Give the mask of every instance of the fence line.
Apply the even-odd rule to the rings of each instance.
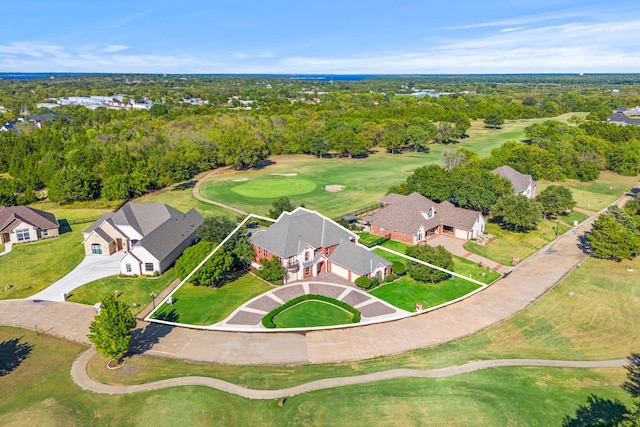
[[[355,216],[360,215],[364,213],[370,212],[380,208],[381,204],[380,203],[376,203],[360,209],[347,213],[335,218],[333,218],[333,221],[338,222],[342,220],[344,216],[348,216],[351,215]]]

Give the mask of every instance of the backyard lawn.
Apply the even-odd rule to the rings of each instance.
[[[192,208],[194,208],[205,217],[214,216],[227,216],[231,218],[238,218],[239,214],[223,208],[207,203],[199,201],[193,197],[191,188],[173,190],[169,187],[161,190],[151,193],[135,199],[136,202],[148,202],[165,203],[183,212],[187,212]]]
[[[155,312],[155,318],[181,323],[199,325],[208,325],[216,323],[224,319],[243,303],[267,291],[273,289],[257,277],[247,273],[235,280],[219,288],[214,288],[203,286],[196,286],[190,283],[186,283],[173,294],[173,306],[163,302],[162,306]]]
[[[345,310],[332,304],[326,302],[313,300],[307,300],[293,306],[281,312],[272,319],[277,328],[291,328],[328,326],[346,324],[352,323],[353,315]]]
[[[68,297],[69,301],[85,304],[92,305],[100,301],[106,296],[111,295],[118,291],[118,299],[129,305],[134,316],[141,312],[145,307],[153,302],[151,295],[152,291],[158,294],[173,282],[177,278],[172,267],[160,277],[125,277],[113,276],[98,280],[84,285],[74,290]]]
[[[81,233],[89,224],[72,225],[72,231],[61,234],[60,237],[27,244],[13,245],[12,252],[0,257],[0,299],[23,298],[34,294],[44,289],[65,275],[78,265],[84,257],[84,248],[82,244],[83,237]]]

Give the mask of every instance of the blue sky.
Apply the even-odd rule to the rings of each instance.
[[[199,1],[149,0],[29,0],[5,9],[0,31],[0,72],[43,72],[247,73],[422,74],[447,73],[590,73],[609,72],[640,73],[640,3],[636,0],[593,0],[485,1],[345,0]]]

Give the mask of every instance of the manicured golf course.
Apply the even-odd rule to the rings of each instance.
[[[525,138],[524,128],[534,123],[540,123],[547,119],[510,121],[501,129],[487,129],[476,122],[469,131],[469,137],[454,145],[432,144],[428,153],[410,151],[400,154],[389,154],[382,148],[363,159],[333,158],[317,158],[307,155],[270,156],[273,163],[264,168],[239,171],[222,170],[201,184],[200,194],[208,199],[218,201],[252,213],[266,214],[274,200],[287,195],[297,206],[303,205],[330,217],[336,217],[375,203],[384,195],[390,186],[403,182],[416,168],[432,163],[441,162],[443,151],[465,148],[485,156],[508,140],[521,140]],[[341,192],[330,192],[325,190],[326,185],[340,185],[345,187]],[[556,120],[565,121],[572,115],[563,115]]]

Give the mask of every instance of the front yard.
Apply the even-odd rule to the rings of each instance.
[[[145,307],[153,302],[152,292],[158,294],[173,282],[177,278],[172,267],[160,277],[127,277],[113,276],[98,280],[84,285],[76,289],[68,296],[68,300],[74,302],[84,304],[93,305],[100,301],[106,296],[113,295],[118,291],[118,299],[125,302],[131,309],[134,316],[140,313]]]
[[[62,234],[57,238],[26,244],[13,245],[12,252],[0,257],[0,299],[7,299],[24,298],[34,294],[44,289],[68,273],[80,263],[84,257],[84,249],[81,243],[83,238],[81,233],[90,223],[72,225],[72,230]]]
[[[170,305],[163,301],[161,307],[154,314],[155,318],[179,323],[199,325],[209,325],[219,322],[231,314],[234,310],[247,301],[271,289],[271,287],[257,277],[247,273],[235,280],[226,284],[219,288],[214,288],[203,286],[196,286],[190,283],[186,283],[176,291],[173,297],[173,304]]]

